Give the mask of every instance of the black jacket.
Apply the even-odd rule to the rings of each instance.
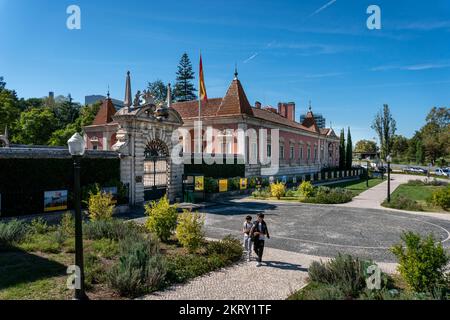
[[[252,229],[251,227],[250,235],[253,241],[255,241],[259,240],[259,236],[256,235],[255,237],[254,232],[259,232],[258,226],[259,222],[257,221],[256,220],[253,224]],[[265,234],[267,238],[271,238],[270,237],[266,222],[264,220],[262,223],[262,228],[261,233]]]

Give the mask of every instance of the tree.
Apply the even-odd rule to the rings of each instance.
[[[392,142],[391,155],[394,157],[398,159],[404,159],[407,157],[407,153],[409,146],[409,140],[405,137],[401,135],[394,135],[392,138]]]
[[[417,165],[418,164],[423,164],[425,159],[424,155],[424,151],[423,149],[421,140],[418,140],[416,144],[416,157],[415,157]]]
[[[58,127],[62,129],[66,127],[67,125],[72,123],[79,117],[80,113],[80,105],[77,103],[73,103],[71,98],[69,96],[66,100],[60,101],[55,101],[54,105],[51,108],[56,118],[58,123]]]
[[[15,123],[18,119],[20,115],[20,110],[18,106],[18,99],[15,91],[10,90],[6,89],[6,82],[4,82],[4,78],[0,76],[0,133],[2,134],[4,131],[6,126],[12,131],[11,129],[14,129]]]
[[[98,112],[102,102],[97,102],[97,103],[90,105],[85,106],[80,109],[79,116],[73,123],[69,123],[65,128],[54,131],[51,136],[49,140],[49,145],[54,146],[65,146],[72,135],[77,132],[81,132],[83,127],[86,126],[91,125],[95,117]]]
[[[381,156],[383,160],[390,154],[392,146],[392,138],[395,134],[396,130],[396,122],[391,113],[388,105],[385,104],[382,110],[376,115],[372,125],[372,127],[376,132],[380,140],[381,146]]]
[[[450,155],[450,108],[435,108],[434,106],[426,118],[427,122],[425,126],[421,130],[422,142],[425,153],[432,163],[435,163],[438,158]]]
[[[344,129],[342,129],[340,135],[339,155],[339,167],[342,171],[345,167],[345,159],[346,155],[345,150],[345,134]]]
[[[48,142],[52,134],[57,128],[57,121],[51,109],[49,108],[34,108],[21,113],[17,128],[17,135],[13,139],[14,142],[23,144],[34,145],[46,145]]]
[[[377,151],[377,147],[376,142],[369,140],[361,140],[357,142],[355,146],[355,152],[360,153],[376,153]]]
[[[184,53],[181,58],[178,68],[176,82],[174,90],[175,99],[180,102],[185,101],[191,101],[197,99],[196,93],[195,95],[196,90],[192,82],[191,82],[194,78],[194,73],[192,69],[192,65],[188,56],[187,53]]]
[[[153,94],[155,98],[155,102],[160,103],[165,102],[167,99],[167,86],[163,81],[158,79],[159,80],[157,80],[153,82],[149,82],[148,85],[147,89]]]
[[[350,130],[350,126],[348,129],[347,137],[346,156],[345,155],[346,160],[345,165],[346,163],[346,169],[350,169],[352,168],[353,156],[353,148],[351,135]]]

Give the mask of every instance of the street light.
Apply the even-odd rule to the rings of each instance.
[[[391,154],[386,157],[387,164],[388,178],[387,195],[387,200],[389,204],[391,199],[390,192],[390,164],[392,160]]]
[[[75,296],[75,300],[83,300],[87,299],[84,286],[84,265],[83,250],[82,227],[81,202],[80,173],[80,161],[85,152],[86,147],[84,139],[79,133],[75,133],[68,141],[69,152],[72,156],[74,163],[74,191],[75,221],[75,265],[79,268],[78,281],[76,281]]]
[[[366,187],[369,188],[369,167],[370,157],[367,157],[366,159],[367,163],[366,172]]]

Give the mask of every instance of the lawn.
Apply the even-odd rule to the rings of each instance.
[[[423,184],[419,184],[412,182],[408,182],[410,183],[400,185],[393,193],[391,196],[391,202],[389,205],[386,200],[383,204],[383,206],[399,209],[402,209],[414,211],[441,212],[445,211],[442,207],[436,206],[432,204],[429,200],[432,196],[434,192],[445,189],[445,186],[440,186]]]
[[[189,251],[180,244],[174,234],[163,243],[141,225],[114,219],[108,222],[85,221],[84,226],[84,240],[85,282],[87,293],[90,299],[129,299],[164,289],[172,284],[183,283],[193,278],[218,269],[229,266],[242,258],[242,247],[239,241],[230,237],[220,241],[203,241],[200,248],[194,251]],[[22,222],[0,222],[0,296],[0,300],[63,300],[72,299],[74,292],[67,288],[67,267],[74,264],[74,226],[73,219],[66,218],[60,225],[48,226],[43,220],[29,224]],[[146,273],[144,279],[135,282],[136,274]]]
[[[378,178],[371,178],[373,179],[369,179],[369,188],[367,188],[366,184],[366,180],[348,181],[330,185],[327,186],[334,188],[338,187],[347,189],[353,192],[355,196],[356,196],[365,191],[387,180],[376,179]]]

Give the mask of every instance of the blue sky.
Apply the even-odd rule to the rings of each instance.
[[[222,97],[233,77],[234,65],[238,63],[239,77],[251,102],[260,101],[265,105],[275,105],[280,101],[295,101],[297,105],[297,117],[307,109],[308,101],[312,100],[313,111],[323,113],[336,130],[350,125],[354,141],[364,138],[372,139],[376,134],[369,127],[375,113],[385,102],[390,105],[398,124],[398,133],[410,136],[423,125],[426,114],[432,106],[450,106],[450,1],[444,0],[425,1],[377,0],[233,1],[130,1],[0,0],[0,75],[5,77],[9,87],[16,89],[20,97],[43,97],[50,91],[66,95],[70,92],[77,101],[84,101],[84,96],[90,94],[105,94],[109,84],[112,97],[123,99],[126,70],[131,70],[133,92],[144,89],[147,82],[157,79],[173,83],[179,58],[185,50],[190,56],[197,74],[199,52],[202,52],[208,97]],[[380,5],[382,12],[382,29],[370,31],[366,26],[366,8],[372,4]],[[71,3],[81,7],[81,30],[68,30],[66,9]]]

